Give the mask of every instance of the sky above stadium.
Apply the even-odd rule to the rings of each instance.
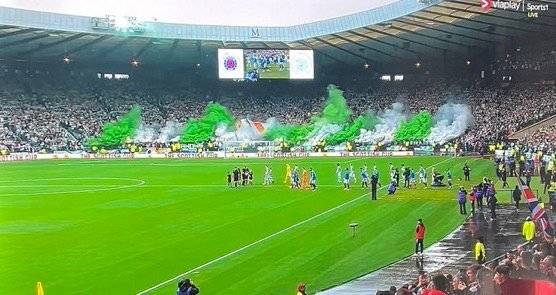
[[[351,14],[371,9],[398,1],[396,0],[257,0],[150,0],[55,0],[0,0],[0,6],[86,16],[104,16],[108,14],[120,16],[134,16],[146,20],[175,23],[245,26],[288,26],[318,21]]]

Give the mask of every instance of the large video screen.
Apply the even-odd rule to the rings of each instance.
[[[245,67],[245,74],[248,79],[254,78],[257,79],[289,79],[289,50],[271,49],[266,50],[256,49],[244,49]]]
[[[255,81],[259,79],[314,79],[314,73],[313,50],[295,50],[273,49],[218,49],[219,74],[219,78],[224,79],[245,79]]]

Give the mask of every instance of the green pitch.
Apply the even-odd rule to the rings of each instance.
[[[199,286],[203,294],[293,294],[298,282],[306,282],[311,293],[354,278],[413,253],[415,220],[422,217],[427,227],[426,247],[445,236],[462,222],[455,199],[456,189],[400,189],[394,197],[385,197],[385,189],[379,191],[379,201],[370,202],[368,194],[356,184],[350,191],[343,191],[336,181],[335,166],[338,161],[345,167],[351,162],[357,170],[365,164],[379,167],[382,185],[386,184],[389,161],[398,167],[402,164],[415,168],[422,163],[426,168],[435,165],[440,172],[452,169],[455,185],[460,185],[463,163],[470,162],[473,184],[486,175],[493,176],[493,167],[490,161],[468,158],[415,157],[410,158],[335,158],[252,160],[117,160],[95,161],[39,161],[1,164],[0,197],[0,294],[33,294],[36,281],[42,281],[47,294],[133,294],[169,280],[149,294],[175,294],[176,281],[171,278],[184,273]],[[292,190],[283,184],[286,163],[315,168],[318,175],[319,188],[316,192]],[[254,170],[256,186],[233,189],[226,187],[225,174],[234,167],[246,165]],[[276,183],[268,188],[261,185],[265,163],[272,166]],[[359,225],[354,238],[348,224],[356,221]]]
[[[279,66],[275,64],[271,64],[268,68],[263,70],[259,70],[259,78],[262,79],[289,79],[289,62],[285,63],[284,63],[283,69],[281,71]],[[247,64],[246,68],[246,72],[248,72],[254,69],[255,68]]]

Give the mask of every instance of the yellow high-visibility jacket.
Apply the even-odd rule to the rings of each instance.
[[[474,250],[475,258],[478,262],[481,255],[482,253],[483,260],[485,260],[486,254],[486,252],[484,244],[480,242],[477,242],[475,245],[475,252]]]
[[[523,225],[523,228],[522,233],[526,241],[529,241],[533,239],[535,234],[535,223],[532,221],[525,221]]]

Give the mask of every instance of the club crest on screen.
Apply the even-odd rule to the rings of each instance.
[[[232,56],[227,56],[224,60],[224,68],[229,71],[233,71],[237,68],[237,64],[238,64],[236,59]]]
[[[298,71],[303,72],[307,71],[309,66],[307,61],[303,59],[297,59],[295,64],[296,66]]]

